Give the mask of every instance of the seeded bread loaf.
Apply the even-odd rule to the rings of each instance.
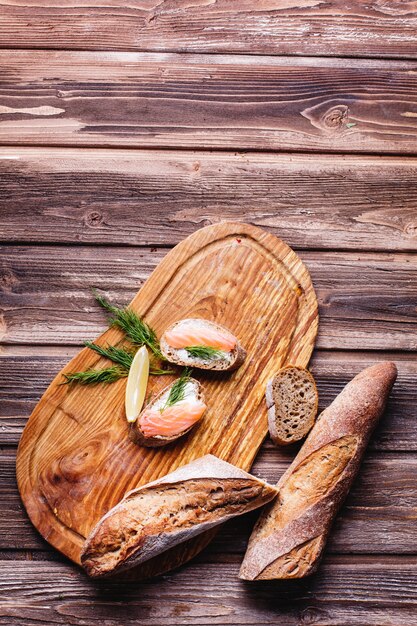
[[[365,369],[350,382],[333,402],[318,418],[306,441],[288,469],[281,478],[277,486],[279,493],[274,503],[263,511],[252,533],[240,572],[240,578],[250,580],[289,578],[301,578],[314,572],[317,568],[333,521],[358,471],[362,457],[372,432],[385,407],[389,394],[397,375],[396,366],[390,362],[384,362]]]
[[[268,423],[270,435],[273,442],[278,445],[287,445],[298,441],[305,437],[312,427],[317,413],[318,403],[318,394],[314,379],[311,373],[304,368],[293,366],[287,366],[279,371],[268,383],[266,389],[266,399],[268,410]]]
[[[238,515],[245,513],[263,505],[276,496],[276,488],[234,466],[211,455],[206,455],[156,481],[127,493],[123,499],[100,520],[85,541],[81,556],[81,563],[91,577],[107,576],[135,566],[188,539]]]
[[[178,349],[171,346],[167,341],[166,336],[169,332],[185,322],[192,322],[206,327],[211,330],[216,330],[220,333],[225,332],[229,333],[230,331],[218,324],[209,320],[189,318],[189,319],[180,320],[167,329],[160,338],[160,349],[165,359],[170,362],[178,365],[207,370],[222,371],[228,371],[237,369],[243,362],[246,356],[246,352],[237,339],[236,346],[229,352],[223,354],[225,355],[215,358],[204,358],[190,355],[185,348]]]

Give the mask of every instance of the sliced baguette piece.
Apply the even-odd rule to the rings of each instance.
[[[137,444],[147,447],[160,447],[168,444],[185,435],[189,432],[197,425],[201,418],[201,416],[187,428],[179,429],[177,433],[168,436],[161,434],[157,434],[148,436],[141,425],[142,420],[148,409],[152,408],[159,405],[163,406],[167,398],[172,387],[176,381],[166,387],[149,402],[142,411],[135,422],[131,424],[129,434],[132,441]],[[197,400],[203,403],[205,402],[202,388],[199,382],[195,379],[191,377],[187,379],[187,388],[191,387],[191,392],[189,395],[193,396]]]
[[[317,414],[318,404],[318,392],[313,376],[307,369],[289,365],[277,372],[267,384],[265,395],[268,409],[268,425],[271,438],[276,445],[288,445],[303,439],[311,429]]]
[[[212,455],[206,455],[149,484],[127,493],[121,502],[114,507],[99,521],[85,541],[81,555],[81,562],[90,577],[107,576],[130,568],[142,563],[168,549],[236,516],[252,510],[268,502],[276,496],[276,488],[238,468]]]
[[[263,511],[252,533],[240,571],[240,578],[249,580],[301,578],[316,572],[333,521],[346,496],[359,469],[361,460],[373,429],[384,410],[390,391],[396,379],[397,371],[395,364],[390,362],[382,362],[362,371],[350,382],[325,411],[321,413],[303,446],[277,485],[279,493],[275,502]]]
[[[214,322],[208,320],[195,318],[187,318],[178,321],[165,330],[160,340],[160,349],[165,359],[170,362],[178,365],[207,370],[224,371],[228,371],[236,369],[242,364],[246,356],[246,352],[237,339],[228,329]],[[228,350],[220,350],[221,353],[211,358],[204,358],[192,355],[186,350],[186,347],[197,347],[195,346],[212,347],[209,343],[204,343],[204,339],[195,341],[191,339],[189,344],[186,340],[184,347],[179,348],[171,346],[168,340],[171,332],[177,333],[180,328],[187,331],[187,325],[191,325],[200,329],[203,337],[205,329],[211,334],[216,332],[221,335],[225,334],[234,338],[236,343],[232,349]]]

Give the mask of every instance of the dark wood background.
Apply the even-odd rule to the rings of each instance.
[[[0,1],[0,335],[2,342],[0,357],[0,624],[10,626],[70,625],[74,626],[161,625],[408,626],[417,625],[417,257],[417,8],[415,2],[290,0],[107,0],[101,3],[87,0]],[[389,407],[372,441],[359,476],[336,523],[320,573],[301,582],[249,584],[236,578],[255,513],[225,526],[210,547],[186,567],[145,583],[94,582],[48,546],[31,526],[22,507],[15,482],[15,451],[27,417],[52,377],[77,350],[84,339],[92,338],[104,328],[104,319],[88,291],[94,284],[120,303],[127,303],[170,247],[201,226],[223,219],[249,221],[277,234],[297,250],[309,268],[319,297],[321,324],[312,366],[319,385],[321,409],[327,405],[354,374],[367,365],[386,358],[395,359],[400,372]],[[277,480],[294,455],[294,450],[279,451],[266,440],[253,472],[272,481]]]

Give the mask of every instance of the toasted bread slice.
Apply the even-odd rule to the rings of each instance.
[[[166,407],[166,403],[172,388],[176,381],[166,387],[147,404],[135,422],[131,424],[130,437],[135,443],[148,447],[158,447],[166,445],[188,433],[200,420],[206,408],[203,391],[199,382],[193,378],[188,378],[185,387],[185,398],[170,407]]]
[[[243,362],[246,356],[246,352],[240,344],[237,338],[226,328],[209,320],[193,318],[188,318],[176,322],[163,333],[160,342],[161,351],[163,355],[169,362],[179,365],[208,370],[226,371],[238,368]]]
[[[301,367],[289,366],[282,369],[268,382],[266,390],[266,399],[268,410],[268,423],[270,435],[273,442],[278,445],[286,445],[291,444],[305,437],[312,427],[314,423],[318,408],[318,394],[315,382],[311,372]]]

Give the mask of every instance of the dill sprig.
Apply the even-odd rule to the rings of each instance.
[[[99,346],[93,342],[85,341],[85,345],[96,352],[100,355],[111,360],[120,365],[128,371],[130,368],[136,351],[131,351],[124,347],[118,347],[110,345],[106,348]],[[160,368],[151,363],[149,374],[157,376],[162,375],[173,374],[174,370],[168,370]]]
[[[151,366],[149,372],[150,375],[158,376],[163,375],[173,374],[175,373],[174,370],[167,369],[167,370],[160,368]]]
[[[64,374],[66,381],[60,384],[66,384],[76,382],[84,385],[91,384],[103,383],[107,384],[115,382],[121,378],[128,376],[128,370],[113,365],[112,367],[100,369],[89,369],[85,371],[73,372],[68,374]]]
[[[120,365],[125,369],[129,370],[133,360],[134,356],[134,352],[128,351],[125,347],[120,348],[115,346],[108,345],[107,349],[92,342],[86,341],[83,343],[89,348],[93,350],[100,355]]]
[[[184,349],[193,357],[199,358],[205,360],[210,360],[222,358],[224,355],[224,351],[208,346],[198,345],[193,346],[189,346]]]
[[[128,307],[124,308],[117,307],[111,304],[106,298],[94,291],[93,292],[98,303],[111,314],[110,324],[118,327],[125,332],[126,336],[135,344],[139,346],[146,345],[159,359],[163,359],[158,340],[155,332],[152,327],[148,324],[136,313]]]
[[[136,348],[131,350],[123,346],[119,347],[110,345],[103,347],[89,341],[84,342],[86,346],[101,356],[109,359],[117,365],[101,369],[89,369],[84,371],[74,372],[64,375],[66,380],[63,384],[75,382],[82,384],[112,383],[128,375],[135,354],[138,347],[146,345],[158,359],[164,360],[160,351],[159,344],[155,331],[139,316],[129,308],[121,308],[114,306],[105,298],[93,290],[94,295],[99,304],[111,314],[110,324],[121,328]],[[173,374],[173,370],[166,370],[152,364],[148,373],[155,376]]]
[[[185,368],[178,379],[174,382],[171,388],[167,399],[165,404],[160,408],[161,412],[167,408],[183,400],[185,395],[185,389],[186,385],[190,379],[191,375],[191,369]]]

